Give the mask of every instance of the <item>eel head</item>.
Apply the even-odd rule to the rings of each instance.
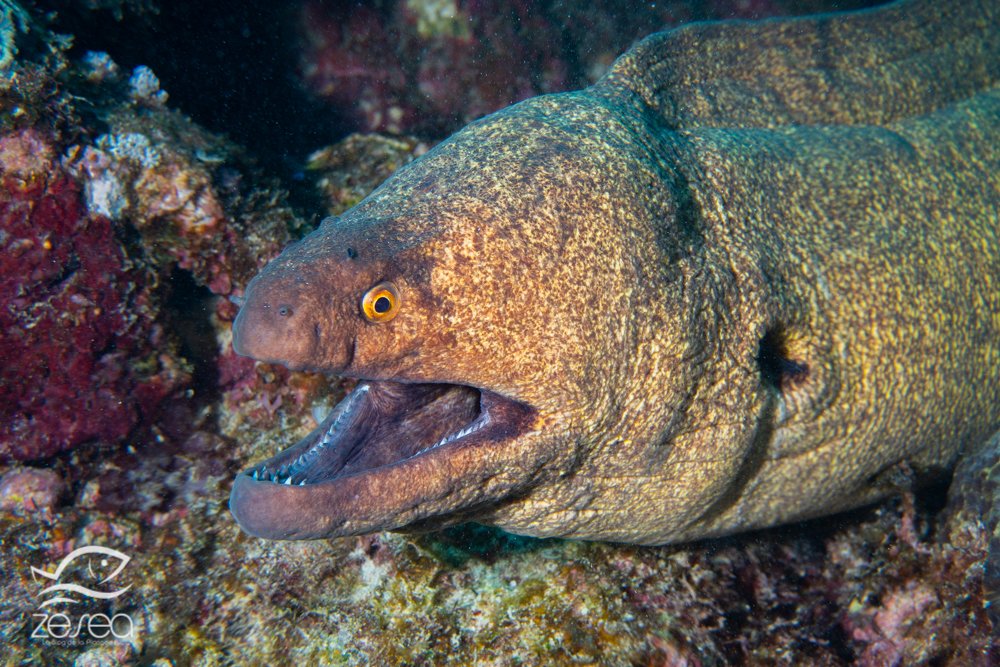
[[[556,112],[542,103],[533,111],[494,116],[463,131],[395,175],[367,199],[341,217],[331,219],[269,264],[249,285],[233,329],[236,352],[264,361],[357,379],[357,386],[312,433],[285,451],[237,475],[229,507],[245,531],[270,539],[321,538],[400,528],[430,528],[482,516],[507,503],[533,498],[536,490],[569,469],[578,452],[569,433],[579,429],[578,416],[593,410],[583,395],[601,363],[611,363],[605,347],[589,345],[580,337],[601,334],[587,317],[614,318],[615,291],[584,288],[595,298],[578,297],[580,285],[600,275],[578,273],[593,254],[587,217],[598,205],[569,207],[552,192],[602,192],[580,180],[598,177],[586,167],[587,149],[546,119]],[[520,532],[551,534],[559,529],[532,529],[533,519],[526,519]]]
[[[512,444],[533,430],[538,408],[501,373],[489,373],[498,352],[454,335],[450,321],[476,315],[457,312],[441,293],[449,271],[428,265],[426,241],[417,248],[385,250],[384,238],[372,229],[395,226],[396,220],[334,220],[286,252],[251,283],[234,326],[234,347],[239,353],[297,369],[319,371],[358,379],[355,387],[310,435],[286,450],[238,475],[232,492],[231,509],[246,532],[270,539],[298,539],[355,534],[400,527],[448,510],[492,501],[523,485],[532,468],[511,465],[525,454]],[[474,296],[474,284],[461,283]]]

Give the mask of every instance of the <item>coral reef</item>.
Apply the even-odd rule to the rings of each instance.
[[[313,153],[308,159],[307,168],[316,174],[316,186],[321,193],[329,215],[338,215],[355,205],[397,169],[429,150],[427,144],[410,137],[395,138],[374,134],[352,134],[336,144],[321,149]]]
[[[0,461],[40,459],[88,442],[122,443],[129,434],[156,425],[164,399],[190,393],[193,365],[182,356],[183,330],[163,308],[178,269],[215,294],[228,296],[289,241],[291,231],[304,225],[283,202],[283,193],[271,183],[249,183],[246,159],[223,139],[206,132],[180,114],[165,107],[166,97],[151,69],[139,66],[126,81],[109,55],[89,52],[77,62],[64,58],[61,41],[53,37],[10,65],[15,85],[1,93],[0,103],[16,112],[5,116],[0,129],[0,331]],[[233,313],[232,304],[220,301],[214,305],[220,329]],[[22,9],[5,6],[6,15],[28,20]],[[47,35],[42,27],[31,26],[34,37]]]
[[[89,143],[69,146],[64,162],[68,170],[83,182],[89,211],[127,222],[140,233],[144,248],[156,266],[174,266],[192,273],[196,280],[216,294],[228,296],[236,284],[243,285],[268,258],[272,257],[290,240],[289,230],[301,225],[283,205],[281,191],[246,187],[236,150],[219,137],[207,133],[176,112],[162,108],[163,98],[157,84],[150,81],[151,74],[132,75],[126,90],[134,103],[111,109],[105,119],[109,130]]]
[[[212,469],[194,445],[178,454],[183,463],[166,481],[175,495],[170,509],[145,512],[62,509],[45,524],[7,519],[0,522],[0,532],[16,561],[49,567],[76,544],[102,544],[136,556],[127,579],[134,587],[114,610],[134,618],[139,637],[130,644],[134,656],[169,656],[179,664],[612,664],[939,664],[986,665],[997,656],[985,605],[982,560],[986,539],[973,523],[941,523],[942,514],[923,504],[910,518],[899,503],[811,525],[686,547],[650,548],[512,538],[490,529],[465,527],[423,536],[381,535],[355,539],[301,543],[272,543],[241,535],[218,500],[228,483],[225,465]],[[11,620],[30,610],[37,585],[18,571],[7,572],[4,616]],[[74,653],[48,651],[9,632],[6,638],[21,660]],[[268,447],[278,433],[243,424],[232,433]],[[909,520],[917,523],[918,541],[911,545],[901,537]]]
[[[996,633],[1000,635],[1000,504],[997,500],[1000,496],[1000,431],[987,442],[967,452],[956,468],[948,505],[946,509],[947,523],[952,533],[948,539],[959,544],[975,540],[985,543],[985,560],[978,563],[973,562],[971,567],[984,569],[985,585],[987,595],[986,606]]]

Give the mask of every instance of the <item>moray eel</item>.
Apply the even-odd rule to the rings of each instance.
[[[233,330],[235,351],[262,361],[359,379],[356,387],[308,438],[236,477],[229,506],[245,532],[271,539],[323,538],[397,529],[427,530],[471,519],[527,535],[659,544],[710,537],[823,515],[874,501],[897,490],[902,471],[919,480],[948,472],[965,449],[984,442],[1000,428],[1000,89],[1000,13],[997,0],[957,3],[920,0],[856,12],[782,20],[694,24],[646,38],[617,60],[604,79],[582,91],[533,98],[472,123],[396,174],[357,206],[286,249],[249,284]]]

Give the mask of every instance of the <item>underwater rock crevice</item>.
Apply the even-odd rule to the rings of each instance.
[[[163,294],[163,310],[162,314],[164,325],[177,336],[182,356],[192,364],[192,374],[191,387],[199,405],[209,405],[221,396],[218,373],[219,345],[216,335],[216,329],[212,322],[218,298],[205,285],[200,285],[190,271],[174,267],[167,277],[160,282],[160,289]]]

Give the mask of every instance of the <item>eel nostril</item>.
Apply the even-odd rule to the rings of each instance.
[[[277,310],[278,315],[282,317],[289,317],[293,314],[293,310],[290,306],[286,305],[280,305]]]

